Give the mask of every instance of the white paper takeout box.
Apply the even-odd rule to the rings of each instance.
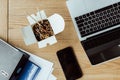
[[[36,17],[33,13],[31,16],[27,16],[28,22],[29,20],[30,25],[26,26],[27,27],[22,28],[22,32],[25,44],[28,45],[30,45],[34,43],[39,42],[38,43],[39,48],[42,48],[47,46],[47,44],[52,45],[56,43],[57,43],[57,41],[55,35],[62,32],[64,30],[65,24],[64,20],[62,16],[58,14],[55,14],[47,18],[45,12],[44,11],[41,11],[37,12],[37,13]],[[34,24],[36,24],[36,21],[40,21],[42,17],[42,19],[48,19],[48,21],[49,21],[54,33],[54,35],[43,40],[39,41],[40,42],[37,41],[35,35],[34,34],[31,26]],[[32,15],[32,19],[31,17]]]

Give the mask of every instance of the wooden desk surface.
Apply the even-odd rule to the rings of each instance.
[[[15,46],[19,47],[28,51],[34,54],[50,61],[54,63],[54,68],[55,68],[53,73],[58,79],[59,80],[65,80],[65,78],[62,70],[58,60],[56,54],[57,51],[68,46],[72,46],[74,49],[79,63],[82,69],[84,76],[78,80],[120,80],[120,59],[118,59],[99,65],[95,66],[91,66],[91,65],[81,45],[79,41],[69,14],[68,10],[66,6],[65,0],[0,0],[0,38],[1,38],[7,41],[11,44]],[[23,41],[23,39],[21,33],[21,28],[29,24],[26,18],[27,14],[27,13],[32,14],[32,13],[36,13],[36,8],[38,8],[41,10],[45,10],[45,11],[48,17],[49,16],[55,13],[57,13],[63,16],[65,20],[66,25],[65,26],[65,30],[61,33],[57,35],[56,36],[58,41],[55,45],[46,47],[47,48],[39,49],[37,45],[38,44],[29,45],[31,46],[26,46]]]

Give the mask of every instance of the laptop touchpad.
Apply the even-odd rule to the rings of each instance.
[[[113,59],[120,56],[120,45],[115,45],[117,46],[113,46],[113,47],[103,51],[104,52],[98,53],[89,57],[91,62],[93,65],[103,62],[107,61],[111,59]]]

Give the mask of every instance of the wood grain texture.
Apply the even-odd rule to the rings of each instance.
[[[54,68],[55,68],[53,73],[58,79],[59,80],[65,80],[65,78],[62,70],[58,60],[56,54],[57,51],[68,46],[72,46],[74,48],[76,56],[81,67],[84,75],[82,78],[78,79],[79,80],[120,80],[120,59],[118,59],[99,65],[95,66],[91,66],[91,65],[81,45],[80,41],[79,41],[72,22],[67,8],[65,2],[65,0],[9,0],[9,17],[8,37],[9,43],[13,44],[15,46],[19,47],[28,51],[32,53],[48,60],[53,62],[54,64]],[[49,16],[55,13],[62,15],[65,20],[66,25],[65,26],[65,30],[61,33],[55,36],[59,42],[51,46],[49,46],[45,48],[39,49],[37,45],[38,44],[35,44],[28,46],[25,45],[21,34],[21,28],[22,28],[27,25],[29,25],[29,24],[26,18],[27,14],[27,13],[32,14],[32,13],[36,13],[36,8],[38,8],[41,10],[45,10],[45,11],[48,17]],[[5,29],[2,27],[0,27],[0,29]],[[1,33],[0,31],[0,35],[4,35]],[[0,19],[0,20],[4,20],[5,19]],[[2,0],[0,1],[4,1],[6,0]],[[1,18],[5,18],[7,17],[3,17]],[[5,34],[7,33],[5,32],[4,32]]]
[[[8,18],[7,11],[7,6],[8,8],[7,4],[8,4],[7,0],[0,0],[0,38],[1,38],[7,41],[7,16]]]

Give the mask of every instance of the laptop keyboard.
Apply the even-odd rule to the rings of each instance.
[[[89,35],[102,30],[115,26],[119,24],[120,24],[120,2],[119,2],[117,3],[116,3],[112,5],[105,7],[89,13],[83,15],[75,18],[75,20],[79,29],[80,33],[82,37]]]

